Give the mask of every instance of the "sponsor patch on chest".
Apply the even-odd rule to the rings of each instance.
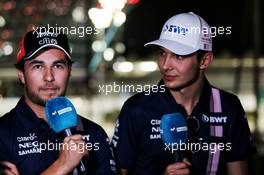
[[[17,137],[18,151],[18,155],[20,156],[30,154],[37,153],[41,153],[41,150],[39,146],[39,142],[37,141],[37,137],[35,133],[29,133],[29,134],[21,136],[19,136]]]
[[[227,123],[228,117],[226,115],[220,114],[202,114],[202,121],[206,123],[215,123],[213,124]]]
[[[151,131],[149,136],[150,140],[159,139],[161,139],[160,130],[161,130],[160,127],[160,120],[158,119],[154,119],[150,120]]]

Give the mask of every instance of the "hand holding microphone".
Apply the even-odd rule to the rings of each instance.
[[[85,166],[82,160],[82,158],[86,155],[88,155],[88,152],[84,147],[85,142],[82,140],[82,136],[80,135],[74,135],[65,137],[63,143],[63,147],[65,148],[61,148],[60,156],[58,160],[59,164],[64,166],[65,168],[66,166],[66,171],[64,172],[68,172],[71,171],[80,164],[81,161],[83,164],[83,166]],[[81,167],[78,168],[79,174],[84,174],[87,172],[83,172],[81,169]],[[86,171],[86,166],[85,169]]]
[[[82,139],[82,135],[73,135],[76,129],[74,129],[77,125],[77,113],[74,107],[70,101],[65,97],[58,97],[47,101],[45,109],[48,122],[51,127],[59,136],[64,138],[61,150],[60,155],[57,161],[57,165],[63,167],[63,172],[67,174],[67,173],[71,172],[74,168],[78,166],[78,174],[84,175],[87,174],[87,169],[86,165],[85,160],[81,159],[86,155],[88,155],[88,151],[85,148],[85,143]]]
[[[162,116],[160,125],[161,131],[161,136],[162,140],[166,147],[170,147],[170,149],[174,156],[175,163],[172,164],[168,166],[167,167],[165,171],[164,175],[188,175],[190,172],[188,168],[191,164],[187,159],[183,159],[181,155],[181,152],[176,148],[179,148],[180,144],[185,144],[188,134],[188,130],[185,118],[181,113],[173,113],[171,114],[166,114]],[[175,145],[176,149],[174,150]]]

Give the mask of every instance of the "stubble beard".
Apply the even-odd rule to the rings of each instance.
[[[57,95],[56,96],[52,93],[49,94],[49,98],[48,99],[44,99],[39,95],[32,91],[26,86],[25,89],[27,96],[31,102],[32,101],[35,104],[45,107],[46,103],[49,99],[54,98],[60,96],[65,96],[66,90],[66,89],[61,93]],[[59,88],[58,89],[59,91]]]

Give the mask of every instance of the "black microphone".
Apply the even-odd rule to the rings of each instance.
[[[172,149],[173,149],[173,146],[180,146],[180,144],[185,144],[187,139],[188,134],[188,130],[185,118],[181,113],[173,113],[169,114],[166,114],[162,116],[160,125],[161,131],[161,136],[163,143],[167,146],[171,146]],[[178,150],[172,150],[175,162],[182,162],[182,157],[180,151]]]
[[[77,113],[72,103],[65,97],[58,97],[47,101],[46,103],[45,110],[48,122],[52,129],[60,136],[64,138],[68,136],[74,135],[75,131],[74,129],[77,125]],[[78,171],[78,174],[85,175],[87,175],[87,168],[85,165],[85,161],[83,158],[80,162],[79,166],[77,167]]]

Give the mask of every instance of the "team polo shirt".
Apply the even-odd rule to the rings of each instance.
[[[17,166],[18,170],[21,175],[38,175],[49,167],[59,156],[59,144],[61,140],[58,136],[43,119],[38,118],[28,105],[25,103],[24,98],[21,98],[16,107],[2,117],[0,119],[0,159],[8,161],[13,163]],[[85,146],[89,151],[89,157],[86,159],[88,172],[89,175],[111,175],[116,174],[115,165],[109,145],[109,140],[103,129],[98,125],[85,118],[79,116],[79,123],[77,129],[77,133],[82,135],[86,143]],[[76,172],[70,174],[76,174]]]
[[[200,98],[193,110],[191,116],[195,116],[199,122],[200,127],[193,137],[198,138],[201,142],[201,149],[198,150],[192,149],[180,152],[189,159],[192,164],[190,168],[191,174],[199,175],[214,174],[220,175],[227,174],[227,162],[242,160],[246,160],[255,150],[247,121],[245,117],[245,113],[239,100],[236,96],[224,91],[212,87],[207,80],[205,80]],[[168,165],[174,163],[174,154],[166,149],[166,145],[162,143],[160,132],[160,123],[161,117],[165,114],[169,114],[179,112],[187,116],[185,109],[175,101],[169,90],[166,88],[157,92],[153,92],[148,95],[141,93],[135,95],[127,100],[123,106],[118,119],[112,141],[114,155],[118,169],[128,169],[130,175],[162,175]],[[222,111],[211,112],[212,88],[218,92],[221,99],[221,105]],[[165,87],[162,81],[159,85]]]

